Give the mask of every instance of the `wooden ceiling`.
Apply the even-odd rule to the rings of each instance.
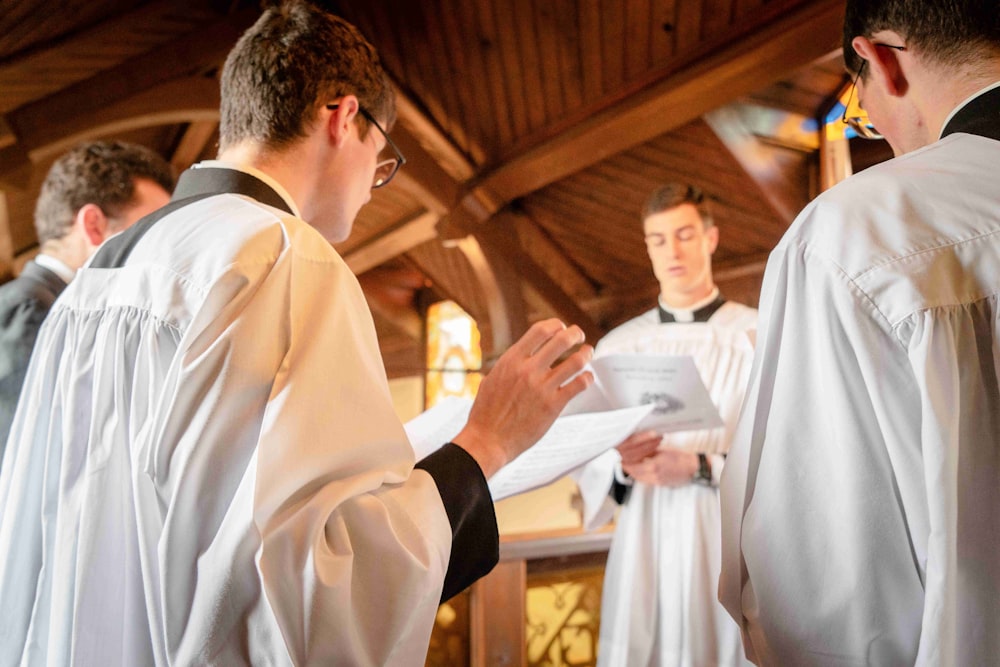
[[[391,133],[409,160],[391,186],[378,190],[357,219],[352,237],[336,247],[358,274],[371,304],[390,377],[421,372],[421,311],[433,298],[452,297],[480,322],[487,358],[501,352],[532,320],[553,315],[582,325],[591,342],[622,321],[651,307],[657,288],[645,252],[638,212],[652,188],[668,180],[692,181],[711,195],[722,239],[715,257],[716,277],[727,296],[755,304],[764,260],[794,216],[816,192],[818,138],[814,120],[844,84],[838,49],[844,0],[329,0],[324,4],[356,25],[377,48],[399,92],[399,120]],[[0,262],[9,275],[37,249],[31,213],[42,178],[54,158],[81,139],[117,137],[150,145],[180,169],[214,155],[217,140],[218,68],[238,35],[260,14],[257,0],[62,0],[58,9],[36,0],[0,0]]]

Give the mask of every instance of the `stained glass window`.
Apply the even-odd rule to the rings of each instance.
[[[474,398],[481,381],[482,355],[479,330],[475,322],[462,308],[452,301],[443,301],[433,304],[427,311],[427,350],[425,407],[430,408],[443,398],[451,396]]]

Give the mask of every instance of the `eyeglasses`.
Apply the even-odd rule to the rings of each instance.
[[[379,161],[376,165],[373,178],[372,188],[374,189],[382,187],[389,183],[402,165],[406,163],[405,158],[385,130],[365,108],[359,106],[359,113],[381,133],[385,139],[386,145],[393,151],[394,156]],[[334,110],[339,108],[339,104],[326,104],[327,110]]]
[[[860,79],[867,61],[863,60],[853,81],[848,99],[845,105],[842,118],[842,122],[852,128],[859,137],[873,140],[884,139],[883,135],[878,132],[870,121],[866,112],[862,108],[860,116],[848,116],[848,112],[852,101],[854,97],[858,80]],[[894,49],[900,51],[905,51],[907,47],[878,43],[873,43],[874,46],[879,46]]]

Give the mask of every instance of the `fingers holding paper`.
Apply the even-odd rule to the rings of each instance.
[[[655,453],[663,438],[662,434],[653,430],[644,430],[633,434],[616,446],[623,466],[637,464]]]
[[[593,382],[590,371],[582,372],[594,353],[590,345],[583,345],[584,333],[576,326],[567,327],[556,318],[536,323],[512,346],[500,358],[481,384],[467,424],[454,439],[454,443],[464,448],[476,459],[487,478],[532,445],[547,431],[568,401]],[[581,347],[558,363],[560,358],[577,345]]]

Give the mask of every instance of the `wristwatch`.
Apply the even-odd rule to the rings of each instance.
[[[693,481],[700,484],[709,485],[713,484],[711,466],[707,456],[703,453],[698,453],[698,469],[693,477]]]

